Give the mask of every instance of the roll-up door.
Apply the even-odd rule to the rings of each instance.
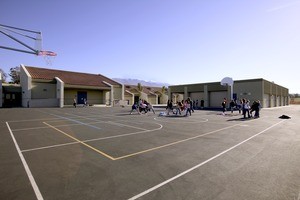
[[[220,107],[223,105],[221,105],[224,98],[227,98],[227,91],[224,92],[224,91],[220,92],[210,92],[210,102],[209,106],[212,107]]]
[[[268,97],[271,95],[267,94],[264,94],[263,101],[263,105],[262,106],[266,108],[270,107],[269,102],[270,102],[270,98]]]

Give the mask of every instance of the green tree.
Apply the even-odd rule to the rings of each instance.
[[[12,83],[14,83],[19,84],[20,82],[20,67],[17,66],[13,68],[10,68],[10,71],[9,76],[11,77]]]
[[[1,77],[2,83],[6,82],[7,75],[4,71],[4,70],[0,68]]]
[[[166,92],[166,87],[164,86],[162,86],[161,90],[162,94],[165,94]]]
[[[143,91],[143,87],[140,82],[139,84],[138,82],[137,87],[138,91],[141,93]]]

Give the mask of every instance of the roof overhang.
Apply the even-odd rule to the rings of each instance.
[[[91,86],[79,85],[75,85],[65,84],[64,87],[66,89],[86,89],[101,90],[111,90],[111,87],[107,87]]]
[[[2,86],[4,94],[5,93],[21,93],[22,91],[22,89],[20,85],[19,85],[3,84]]]

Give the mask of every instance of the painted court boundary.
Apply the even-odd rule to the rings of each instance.
[[[8,123],[7,121],[6,124],[11,136],[16,148],[20,158],[24,167],[28,177],[32,186],[36,196],[38,200],[43,200],[43,197],[36,183],[34,178],[28,165],[20,149],[14,136]]]
[[[70,138],[92,150],[114,161],[134,156],[152,151],[167,147],[181,143],[185,142],[208,135],[237,126],[241,125],[239,124],[237,124],[219,129],[202,134],[192,137],[170,143],[152,148],[140,151],[122,156],[118,157],[114,157],[98,149],[97,149],[86,143],[87,141],[82,141],[55,127],[45,122],[42,122],[46,125],[61,133]],[[132,133],[128,134],[123,134],[122,136],[132,135]],[[96,139],[92,140],[89,140],[89,141],[93,141],[98,140],[100,139]],[[110,138],[114,137],[115,136],[111,136]]]
[[[284,121],[281,121],[271,126],[256,134],[237,144],[233,146],[214,156],[210,158],[203,162],[202,162],[195,166],[173,177],[157,185],[152,187],[147,190],[128,199],[129,200],[134,200],[146,195],[147,194],[169,183],[177,179],[194,170],[217,158],[230,151],[236,148],[250,140],[258,136],[274,127],[283,122]]]

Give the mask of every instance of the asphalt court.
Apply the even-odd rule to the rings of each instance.
[[[156,109],[156,114],[151,113],[139,115],[135,113],[129,115],[130,108],[76,108],[12,109],[9,113],[6,108],[0,111],[6,114],[1,117],[2,134],[7,144],[1,146],[10,153],[11,159],[1,155],[4,159],[4,169],[9,171],[13,169],[10,165],[18,166],[18,171],[12,171],[8,173],[1,173],[5,180],[14,180],[16,175],[21,176],[16,188],[6,185],[0,195],[4,199],[295,199],[300,198],[300,148],[299,123],[298,125],[300,106],[290,106],[282,108],[262,109],[260,119],[243,119],[236,110],[232,115],[229,111],[225,117],[217,111],[195,111],[192,116],[186,117],[172,115],[159,117],[159,113],[165,111]],[[290,115],[293,119],[283,120],[278,118],[282,114]]]

